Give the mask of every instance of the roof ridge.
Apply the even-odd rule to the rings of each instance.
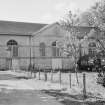
[[[17,23],[30,24],[43,24],[47,25],[47,23],[43,23],[31,22],[19,21],[12,21],[4,20],[0,20],[0,22],[4,22],[13,23]]]
[[[60,24],[58,22],[54,22],[56,23],[49,24],[45,26],[36,32],[31,35],[34,36],[39,33],[43,31],[52,26],[56,24]]]

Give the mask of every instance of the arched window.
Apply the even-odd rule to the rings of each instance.
[[[96,53],[96,43],[94,42],[90,42],[88,46],[89,47],[88,51],[89,49],[89,54],[91,55],[95,55]]]
[[[8,50],[12,52],[12,56],[14,57],[17,57],[18,55],[18,45],[17,47],[18,43],[14,40],[10,40],[7,42]]]
[[[57,46],[56,41],[52,42],[52,56],[60,56],[60,52],[58,47]]]
[[[44,42],[40,43],[40,47],[39,45],[40,49],[40,56],[45,56],[45,50],[46,46]]]

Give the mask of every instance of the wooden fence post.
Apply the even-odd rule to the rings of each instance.
[[[83,98],[86,99],[86,76],[84,72],[83,75]]]
[[[40,79],[40,67],[38,68],[39,70],[39,81]]]
[[[53,68],[51,71],[51,82],[53,82]]]
[[[30,69],[31,75],[31,79],[33,76],[33,70],[32,63],[30,68],[31,70]]]
[[[70,83],[69,81],[70,85],[70,89],[71,87],[71,73],[69,73],[69,79]]]
[[[36,68],[34,64],[33,67],[34,78],[36,78]]]
[[[45,69],[44,71],[45,77],[45,81],[47,81],[47,73]]]
[[[60,84],[60,86],[62,81],[61,78],[61,69],[59,69],[60,75],[59,73],[59,78]]]

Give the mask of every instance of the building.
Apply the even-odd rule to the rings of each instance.
[[[64,38],[66,34],[69,34],[68,30],[69,31],[71,31],[71,29],[75,30],[75,33],[78,33],[78,38],[83,38],[83,36],[88,34],[92,29],[96,30],[96,33],[100,35],[99,30],[93,27],[89,27],[75,26],[70,28],[70,27],[66,30],[62,28],[59,24],[60,23],[55,23],[47,25],[47,24],[30,23],[18,22],[4,21],[0,21],[0,69],[23,69],[27,70],[30,64],[31,64],[41,69],[47,69],[45,68],[52,69],[50,68],[57,69],[61,68],[65,69],[69,69],[73,67],[73,57],[69,55],[70,56],[65,55],[64,52],[63,48],[64,44]],[[89,52],[89,51],[92,52],[94,51],[91,49],[89,49],[91,45],[92,44],[89,45],[90,42],[95,42],[91,39],[86,42],[84,42],[81,46],[81,54],[85,54]]]
[[[71,68],[73,64],[71,63],[73,63],[72,56],[66,57],[68,56],[64,56],[62,52],[63,52],[62,49],[64,38],[65,34],[67,33],[66,30],[62,29],[60,25],[58,24],[60,23],[55,23],[48,25],[44,27],[35,33],[33,33],[33,45],[37,46],[34,49],[34,55],[35,59],[34,60],[34,64],[35,64],[41,68],[51,68],[55,69],[60,68],[67,69]]]
[[[21,68],[19,67],[23,68],[21,67],[26,66],[29,64],[29,59],[30,55],[29,46],[30,46],[32,33],[36,32],[37,31],[46,25],[46,24],[30,23],[18,22],[4,21],[0,21],[0,69],[11,69],[15,67],[16,68]]]
[[[69,69],[73,67],[74,63],[74,59],[72,55],[67,56],[69,55],[68,54],[64,55],[64,48],[62,51],[62,47],[64,43],[65,36],[70,34],[71,31],[74,31],[76,36],[77,36],[78,40],[80,40],[84,38],[84,36],[86,36],[90,34],[95,34],[96,36],[102,32],[97,28],[95,27],[76,26],[73,26],[65,29],[61,27],[59,23],[53,23],[55,24],[51,24],[44,27],[35,33],[33,33],[33,45],[38,46],[34,48],[34,56],[36,59],[34,60],[34,64],[35,64],[41,68],[46,68],[46,66],[50,67],[57,68]],[[91,36],[91,38],[82,42],[81,45],[80,51],[82,56],[86,54],[95,54],[97,49],[96,50],[97,41]],[[60,66],[61,65],[63,66]]]

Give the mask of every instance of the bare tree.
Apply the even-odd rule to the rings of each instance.
[[[61,26],[67,31],[67,35],[65,37],[66,42],[65,40],[66,53],[67,52],[71,54],[69,55],[72,55],[74,59],[74,63],[76,75],[77,81],[78,83],[77,68],[77,62],[80,56],[80,46],[84,40],[87,40],[93,37],[94,37],[94,40],[100,44],[101,48],[105,50],[104,44],[102,40],[103,40],[101,36],[100,37],[100,33],[105,33],[104,30],[105,32],[105,0],[101,0],[101,1],[95,3],[94,6],[93,6],[88,10],[84,12],[80,15],[74,14],[73,15],[71,11],[69,11],[69,12],[65,18],[60,21]],[[88,26],[89,28],[89,26],[94,28],[94,26],[97,30],[101,30],[100,31],[97,35],[95,35],[95,31],[91,30],[89,34],[86,37],[84,34],[84,38],[80,39],[78,39],[78,32],[76,32],[75,27],[76,26],[82,26],[80,25],[84,26]]]
[[[72,14],[71,10],[70,12],[69,10],[68,14],[66,14],[64,18],[61,20],[60,19],[60,24],[62,27],[67,29],[68,28],[72,26],[77,24],[79,20],[79,15],[75,14]]]
[[[70,10],[66,17],[65,19],[64,19],[60,22],[62,27],[66,29],[68,31],[69,31],[72,36],[76,36],[74,37],[77,38],[76,35],[77,34],[75,30],[75,28],[72,28],[76,25],[77,27],[77,25],[81,26],[96,27],[98,31],[99,29],[100,31],[97,35],[97,37],[95,34],[94,40],[96,40],[100,45],[103,49],[105,49],[104,46],[103,41],[101,40],[105,39],[100,36],[100,34],[101,36],[103,32],[104,34],[105,28],[105,0],[100,0],[102,1],[97,2],[88,10],[84,12],[80,15],[74,14],[73,15],[71,11]],[[90,34],[92,35],[90,31],[89,35]]]
[[[79,21],[79,19],[77,15],[75,14],[74,16],[70,10],[68,15],[66,16],[69,16],[61,21],[60,22],[61,26],[67,31],[65,37],[64,35],[65,43],[64,41],[65,47],[66,48],[64,48],[67,53],[67,54],[72,56],[74,60],[74,64],[76,76],[77,82],[79,85],[78,77],[77,73],[78,67],[77,63],[80,56],[80,51],[81,53],[80,49],[81,50],[80,48],[82,43],[85,39],[84,38],[82,39],[78,38],[78,34],[79,34],[76,30],[75,24],[76,25],[77,25]]]
[[[103,41],[104,43],[105,36],[104,38],[105,28],[105,0],[101,0],[101,1],[95,3],[94,6],[93,6],[87,11],[91,12],[91,13],[93,20],[91,20],[95,22],[93,22],[93,26],[94,26],[99,30],[101,31],[97,34],[95,34],[94,40],[95,40],[99,43],[101,48],[105,51],[105,47]],[[91,36],[94,36],[94,34],[91,34]]]

